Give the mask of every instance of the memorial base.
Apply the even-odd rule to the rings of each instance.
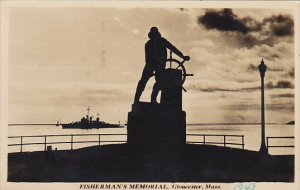
[[[156,104],[141,102],[132,105],[132,111],[128,115],[128,121],[127,130],[128,138],[127,140],[130,145],[147,146],[178,146],[186,144],[186,113],[181,110],[172,110],[159,104]]]

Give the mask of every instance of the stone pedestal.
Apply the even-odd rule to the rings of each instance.
[[[171,69],[167,69],[165,75],[161,94],[161,100],[160,104],[154,104],[145,102],[141,102],[133,104],[131,112],[129,112],[128,117],[127,130],[128,138],[128,142],[130,145],[149,146],[178,146],[186,144],[186,113],[182,109],[182,105],[181,70]]]
[[[172,110],[167,110],[161,105],[156,105],[149,103],[140,102],[140,103],[132,105],[132,111],[128,115],[128,123],[127,127],[128,137],[128,143],[134,145],[136,144],[141,145],[164,145],[169,146],[176,145],[184,145],[186,142],[186,115],[184,111]]]

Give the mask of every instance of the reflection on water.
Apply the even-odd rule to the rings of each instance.
[[[226,135],[244,135],[245,149],[258,151],[260,147],[261,137],[261,129],[260,125],[246,125],[187,125],[187,134],[203,134]],[[42,126],[9,126],[8,135],[13,136],[40,135],[51,135],[74,134],[101,134],[105,133],[122,134],[127,134],[127,128],[90,129],[89,130],[79,129],[63,129],[57,126]],[[294,136],[294,125],[280,125],[266,124],[266,136]],[[270,139],[269,145],[294,145],[294,139]],[[294,154],[294,148],[272,148],[268,151],[272,154]],[[101,141],[118,140],[126,140],[126,136],[101,136]],[[33,146],[27,146],[23,147],[23,151],[36,151],[44,149],[44,145],[35,145]],[[84,140],[93,141],[98,141],[98,136],[87,136],[83,137],[74,137],[73,141],[80,141]],[[70,137],[49,137],[46,142],[65,141],[70,141]],[[59,150],[64,149],[70,149],[70,144],[56,144],[51,146],[55,148]],[[37,142],[44,142],[42,138],[25,138],[22,143]],[[223,142],[223,137],[207,137],[206,141],[219,142]],[[98,143],[93,143],[83,144],[74,144],[73,148],[79,148],[87,146],[98,145]],[[226,137],[226,142],[233,142],[241,143],[241,139],[232,137]],[[203,139],[196,139],[202,137],[192,137],[188,136],[186,141],[203,141]],[[20,147],[9,147],[9,152],[16,152],[20,151]],[[9,139],[8,144],[16,143],[20,143],[20,139]],[[241,148],[241,146],[232,145],[232,147]]]

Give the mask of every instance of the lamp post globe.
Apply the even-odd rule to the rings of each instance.
[[[261,78],[264,78],[266,70],[267,70],[267,66],[264,64],[264,60],[262,58],[261,64],[258,66]]]

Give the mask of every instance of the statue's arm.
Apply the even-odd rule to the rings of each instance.
[[[183,53],[179,50],[167,40],[163,38],[163,42],[164,42],[166,47],[171,50],[171,51],[177,55],[182,58],[184,58],[184,57]]]

